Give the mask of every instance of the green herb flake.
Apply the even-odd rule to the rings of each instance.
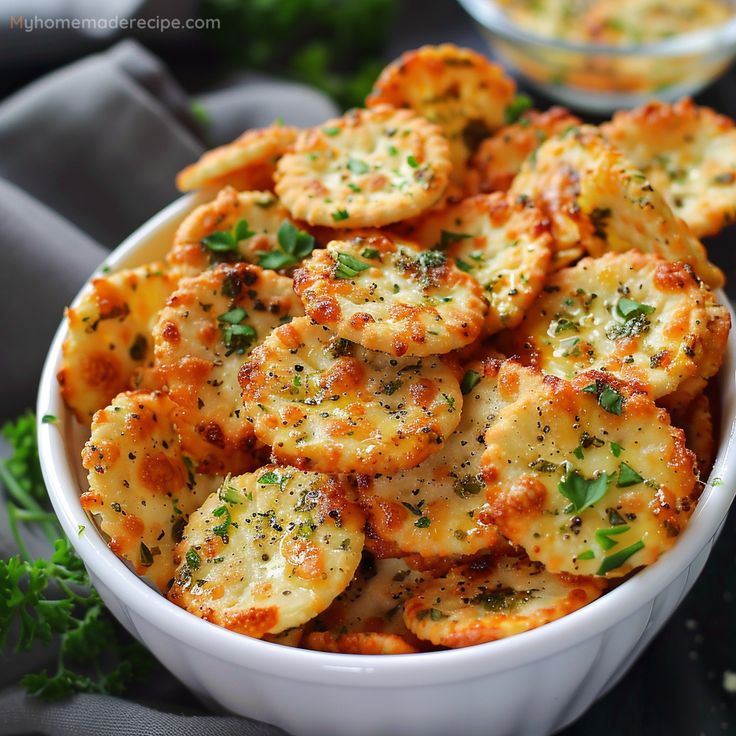
[[[361,160],[352,158],[348,159],[347,169],[348,168],[350,172],[356,175],[362,175],[369,172],[370,168],[368,164]]]
[[[612,441],[610,444],[610,447],[612,455],[617,458],[621,456],[622,447],[617,443]]]
[[[466,371],[460,384],[461,393],[465,395],[469,394],[476,385],[481,382],[481,375],[473,369]]]
[[[644,478],[626,463],[621,461],[619,468],[617,483],[617,487],[627,487],[640,484],[640,483],[644,482]]]
[[[609,572],[620,567],[632,556],[646,547],[641,539],[633,544],[611,555],[604,558],[599,568],[596,572],[597,575],[604,575]]]
[[[587,479],[576,470],[570,470],[558,484],[558,491],[573,504],[573,511],[577,513],[593,505],[606,494],[611,477],[603,471],[596,477]]]
[[[471,234],[449,231],[442,229],[440,236],[440,240],[434,247],[434,249],[443,251],[447,250],[450,246],[459,241],[472,238]]]
[[[347,253],[338,252],[336,255],[337,262],[334,274],[335,278],[348,279],[355,277],[361,272],[371,268],[371,265],[364,262]]]
[[[607,551],[618,544],[618,541],[611,539],[611,537],[623,534],[630,530],[630,525],[620,525],[607,529],[600,529],[596,530],[595,535],[596,540],[603,550]]]
[[[333,221],[337,222],[346,220],[350,216],[348,211],[344,209],[340,209],[330,214],[333,220]]]
[[[51,424],[55,423],[59,420],[58,419],[55,415],[49,414],[45,414],[42,418],[42,423],[45,424]]]
[[[617,314],[625,320],[628,320],[638,316],[645,316],[654,312],[655,308],[651,306],[628,298],[622,297],[617,302],[615,310]]]
[[[322,132],[329,137],[333,137],[337,136],[340,132],[340,127],[326,127],[322,128]]]
[[[419,163],[414,155],[409,155],[407,158],[407,162],[409,166],[413,168],[417,168],[419,167]]]
[[[380,259],[380,251],[376,249],[372,248],[366,248],[361,252],[361,256],[368,259],[375,260]]]
[[[189,570],[194,571],[198,570],[201,565],[201,560],[200,556],[194,548],[190,548],[187,552],[185,556],[186,563]]]
[[[279,250],[262,252],[258,256],[258,265],[264,268],[276,270],[294,266],[312,253],[316,244],[314,237],[308,233],[298,228],[288,220],[284,220],[277,231],[277,242]]]
[[[202,244],[213,253],[238,253],[238,243],[251,237],[257,233],[250,230],[247,221],[240,219],[230,231],[215,231],[201,240]]]
[[[420,253],[417,257],[417,263],[422,270],[427,270],[435,268],[439,268],[445,265],[447,261],[447,256],[442,252],[434,250],[428,250]]]
[[[150,550],[145,543],[141,542],[140,545],[140,564],[144,567],[148,567],[152,566],[154,561],[153,556]]]
[[[414,526],[418,528],[427,528],[431,525],[431,521],[429,517],[423,516],[416,521],[415,520]]]
[[[518,121],[524,113],[532,107],[533,103],[532,99],[528,96],[523,94],[518,94],[506,108],[504,114],[506,124],[509,125]]]
[[[585,561],[590,560],[595,558],[595,554],[594,554],[593,550],[588,549],[580,553],[577,557],[578,560]]]

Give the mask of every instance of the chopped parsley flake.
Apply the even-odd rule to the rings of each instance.
[[[625,563],[627,559],[641,550],[645,545],[641,539],[633,544],[605,558],[596,572],[597,575],[604,575],[612,570],[616,569]]]
[[[604,471],[596,477],[588,480],[576,470],[570,470],[558,484],[558,491],[571,502],[575,513],[579,512],[593,505],[606,494],[611,478]]]
[[[480,374],[474,370],[467,370],[463,377],[460,385],[461,393],[466,396],[481,380]]]
[[[333,220],[337,222],[345,220],[349,218],[349,214],[347,210],[341,209],[336,211],[331,214]]]
[[[264,268],[276,270],[292,266],[308,256],[315,248],[315,238],[308,233],[301,230],[288,220],[284,220],[279,228],[277,235],[278,250],[263,252],[258,255],[258,265]]]
[[[334,274],[335,278],[347,279],[355,277],[361,272],[371,268],[370,264],[365,263],[349,254],[338,252],[336,256],[337,262]]]

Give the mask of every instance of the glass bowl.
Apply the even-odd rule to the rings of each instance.
[[[625,46],[609,46],[573,42],[535,34],[519,26],[492,0],[457,0],[478,24],[500,61],[538,90],[568,106],[596,113],[609,113],[622,108],[637,107],[653,97],[666,101],[673,101],[684,96],[695,94],[721,74],[728,66],[736,54],[736,7],[730,19],[722,25],[677,35],[657,42]]]

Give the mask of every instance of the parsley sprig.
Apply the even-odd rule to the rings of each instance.
[[[84,566],[63,534],[54,515],[49,511],[45,486],[41,474],[36,441],[36,422],[33,413],[29,412],[3,427],[2,432],[13,448],[13,456],[0,462],[0,478],[6,490],[10,529],[18,545],[19,554],[0,562],[0,651],[7,653],[12,646],[18,651],[26,651],[35,645],[50,646],[53,642],[59,647],[55,670],[26,674],[20,682],[29,693],[47,700],[59,699],[76,692],[111,694],[121,694],[153,667],[154,661],[145,649],[128,636],[107,611],[99,595],[92,587]],[[23,538],[22,528],[31,524],[38,525],[55,547],[49,559],[32,559]]]

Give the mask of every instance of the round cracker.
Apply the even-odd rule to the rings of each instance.
[[[439,126],[450,143],[450,154],[453,166],[453,182],[461,184],[466,162],[483,139],[505,124],[508,107],[514,99],[516,86],[501,67],[475,51],[449,44],[429,45],[405,53],[383,70],[366,102],[369,107],[384,104],[399,108],[410,108]]]
[[[196,615],[230,630],[258,638],[302,625],[324,610],[349,583],[360,561],[363,544],[363,515],[348,499],[345,487],[338,478],[270,464],[250,474],[227,478],[218,492],[212,494],[190,518],[177,551],[178,569],[167,598]]]
[[[295,274],[295,289],[302,299],[308,314],[316,321],[327,326],[338,335],[370,349],[397,355],[427,356],[446,353],[471,343],[479,336],[488,305],[478,284],[454,265],[442,252],[423,250],[416,244],[388,234],[367,231],[345,239],[332,241],[325,249],[315,251]]]
[[[674,214],[662,196],[655,190],[644,175],[607,141],[599,129],[592,126],[581,126],[549,140],[540,146],[533,159],[527,160],[509,190],[512,196],[535,200],[551,220],[558,251],[583,248],[592,256],[599,256],[608,251],[623,252],[633,248],[658,255],[672,261],[685,261],[712,288],[721,287],[725,281],[722,272],[708,260],[704,247],[684,222]]]
[[[341,634],[334,634],[330,632],[310,632],[305,639],[305,647],[312,650],[348,654],[383,655],[412,654],[419,651],[402,637],[397,635],[373,632],[365,632]]]
[[[89,490],[82,494],[79,502],[101,530],[113,552],[131,565],[137,574],[149,580],[160,590],[164,591],[174,575],[174,547],[179,541],[189,514],[197,508],[212,490],[212,479],[193,475],[182,452],[175,422],[176,406],[164,393],[134,391],[118,394],[109,406],[96,412],[92,422],[91,435],[82,452],[82,464],[88,472]]]
[[[601,128],[606,137],[630,160],[643,171],[656,190],[664,196],[675,213],[683,219],[699,237],[716,234],[736,217],[736,129],[732,120],[715,112],[709,108],[696,106],[691,99],[687,98],[672,104],[653,101],[635,110],[618,112],[612,120]]]
[[[414,466],[437,450],[458,424],[462,407],[462,397],[457,379],[451,369],[437,357],[419,358],[394,358],[336,337],[326,328],[304,317],[276,329],[251,355],[239,374],[247,420],[253,423],[257,438],[272,447],[272,456],[275,460],[325,472],[386,472]]]
[[[503,544],[496,529],[487,519],[483,476],[480,462],[485,446],[484,435],[504,405],[516,399],[528,381],[536,382],[536,373],[513,363],[491,359],[467,365],[461,385],[465,394],[460,423],[441,449],[417,467],[398,474],[385,474],[374,476],[358,476],[359,502],[366,512],[369,525],[369,536],[378,538],[407,554],[418,554],[423,557],[471,555]]]
[[[554,575],[544,570],[542,564],[531,562],[525,557],[485,557],[463,566],[453,568],[444,575],[420,586],[413,597],[405,602],[404,615],[406,624],[414,634],[437,645],[452,647],[464,647],[500,639],[533,629],[560,618],[586,605],[600,596],[602,591],[601,583],[593,579],[567,575]]]
[[[295,141],[299,132],[297,128],[280,125],[273,125],[266,128],[249,130],[230,143],[205,152],[198,161],[186,167],[176,175],[176,187],[183,192],[187,192],[208,187],[217,187],[232,186],[240,190],[272,189],[276,163]]]
[[[685,435],[685,445],[696,455],[700,481],[705,481],[708,477],[713,465],[715,454],[715,443],[713,419],[707,394],[698,394],[687,406],[671,411],[673,425],[683,428]]]
[[[488,517],[513,544],[523,547],[531,559],[542,562],[549,572],[620,577],[640,566],[651,564],[673,545],[689,519],[697,497],[694,455],[686,449],[682,430],[671,426],[667,411],[658,408],[650,397],[608,374],[592,370],[568,382],[553,376],[539,376],[537,390],[528,390],[520,399],[503,409],[486,434],[487,448],[482,459],[488,504]]]
[[[437,203],[446,188],[450,169],[448,145],[438,128],[410,111],[381,106],[369,110],[357,109],[301,134],[292,152],[284,156],[278,163],[276,192],[293,216],[310,224],[338,228],[377,227],[417,215]]]
[[[252,426],[243,416],[237,373],[248,353],[268,336],[274,328],[303,313],[300,301],[293,292],[291,279],[249,264],[222,264],[195,277],[183,279],[160,313],[153,332],[157,370],[174,402],[180,407],[180,426],[186,450],[199,461],[201,472],[244,472],[258,465],[259,458],[254,450],[255,438]]]
[[[549,220],[531,202],[525,203],[510,201],[501,193],[471,197],[438,213],[432,213],[421,219],[412,235],[423,247],[445,249],[457,266],[477,280],[490,306],[485,323],[485,331],[489,334],[517,325],[542,288],[550,263],[554,244],[550,232]]]
[[[369,552],[364,552],[361,563],[352,582],[314,622],[316,629],[337,635],[351,633],[377,633],[412,638],[402,619],[402,603],[427,576],[412,569],[403,559],[375,559]]]
[[[167,262],[190,276],[223,262],[230,263],[243,261],[267,267],[275,266],[280,270],[287,271],[299,262],[296,258],[282,265],[277,262],[271,263],[277,253],[284,254],[282,228],[298,227],[291,221],[289,213],[271,192],[238,192],[230,186],[220,191],[213,201],[196,208],[181,222],[175,234],[173,247],[167,255]],[[313,248],[314,241],[307,232],[302,235]]]
[[[561,133],[571,127],[580,125],[582,121],[564,108],[555,106],[543,112],[531,110],[523,114],[519,121],[504,127],[482,142],[472,160],[472,167],[479,173],[478,188],[480,192],[507,191],[527,158],[547,139]]]
[[[120,392],[131,387],[134,375],[150,366],[153,357],[151,333],[158,313],[176,286],[178,278],[160,263],[152,263],[137,268],[124,270],[92,279],[90,286],[77,305],[66,310],[68,333],[62,348],[62,366],[57,375],[63,398],[80,423],[88,424],[95,411],[104,407]]]
[[[671,394],[693,376],[703,380],[716,373],[722,360],[730,326],[729,314],[687,264],[666,261],[658,257],[632,250],[624,253],[609,253],[599,258],[586,258],[574,267],[561,270],[550,277],[542,294],[527,313],[522,324],[512,333],[503,337],[499,347],[548,373],[567,378],[590,368],[600,369],[649,388],[656,399]]]

